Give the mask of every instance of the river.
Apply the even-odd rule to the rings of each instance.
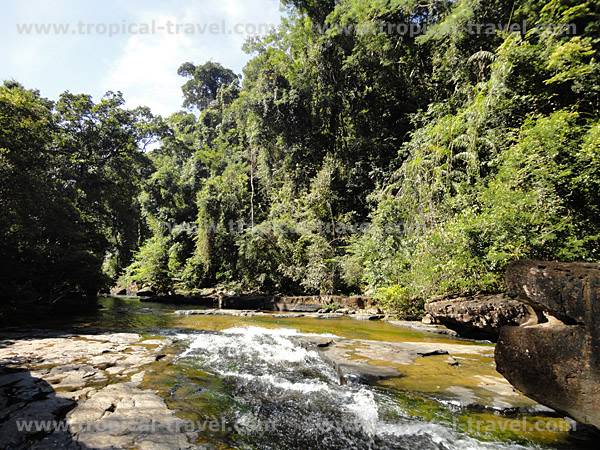
[[[43,321],[44,328],[141,333],[147,340],[169,336],[175,343],[167,350],[175,357],[167,362],[157,361],[146,373],[143,386],[159,393],[171,410],[194,426],[199,433],[198,445],[207,448],[291,449],[450,449],[593,448],[584,436],[569,431],[571,424],[513,390],[495,370],[492,345],[418,331],[381,322],[359,321],[348,318],[336,319],[213,316],[178,316],[172,313],[187,307],[141,302],[135,299],[103,298],[99,310],[72,317],[46,317]],[[418,354],[435,353],[429,357]]]

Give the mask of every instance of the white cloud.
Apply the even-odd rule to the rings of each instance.
[[[186,60],[186,55],[192,52],[192,41],[190,37],[179,34],[170,35],[161,33],[152,35],[133,35],[129,37],[121,54],[113,63],[103,83],[103,90],[119,90],[123,92],[129,106],[147,105],[151,107],[153,111],[165,115],[176,111],[181,103],[180,87],[181,82],[176,72],[180,64]],[[169,20],[175,21],[175,17],[160,17],[155,20],[165,23]]]
[[[185,81],[176,74],[180,64],[186,61],[200,63],[210,60],[217,61],[239,72],[248,57],[242,53],[241,47],[247,36],[228,32],[235,24],[251,24],[250,30],[261,24],[277,23],[279,19],[279,2],[275,0],[225,0],[219,3],[204,2],[182,11],[171,11],[161,14],[142,13],[135,18],[132,23],[153,23],[165,27],[167,23],[180,24],[180,33],[169,33],[166,29],[155,34],[133,34],[129,36],[120,54],[112,63],[101,84],[103,90],[123,91],[129,106],[146,105],[159,114],[167,115],[178,110],[182,102],[180,86]],[[202,33],[197,28],[195,33],[189,33],[188,24],[220,24],[224,21],[227,29],[210,32],[206,27]]]

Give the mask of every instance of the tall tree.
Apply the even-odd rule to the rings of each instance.
[[[234,85],[236,88],[239,84],[239,77],[232,71],[222,66],[221,64],[209,61],[209,62],[197,66],[190,62],[186,62],[179,67],[178,74],[181,76],[189,79],[182,87],[184,99],[183,105],[187,108],[195,108],[202,110],[208,107],[210,103],[216,100],[220,89],[225,86]]]

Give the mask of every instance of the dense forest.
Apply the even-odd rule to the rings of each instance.
[[[404,317],[419,317],[424,302],[433,296],[501,291],[504,268],[519,258],[600,261],[600,17],[600,5],[596,1],[558,0],[285,0],[282,25],[267,36],[249,40],[243,49],[254,56],[239,75],[215,62],[181,62],[183,110],[163,119],[146,108],[128,109],[120,93],[108,93],[101,101],[67,92],[54,102],[12,80],[0,87],[0,295],[4,304],[28,300],[57,302],[76,293],[92,296],[116,284],[146,286],[159,293],[190,293],[216,285],[232,291],[298,294],[363,293],[375,296],[389,311]]]

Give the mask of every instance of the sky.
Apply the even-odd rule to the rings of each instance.
[[[249,57],[241,48],[248,36],[265,33],[270,27],[279,23],[281,14],[279,0],[115,0],[90,1],[74,0],[4,0],[0,17],[0,80],[15,79],[27,87],[38,89],[44,97],[55,99],[64,91],[90,94],[97,100],[107,91],[122,91],[129,107],[144,105],[151,107],[153,112],[166,115],[182,109],[181,86],[185,80],[176,74],[181,63],[188,61],[198,64],[211,60],[218,62],[240,74]]]

